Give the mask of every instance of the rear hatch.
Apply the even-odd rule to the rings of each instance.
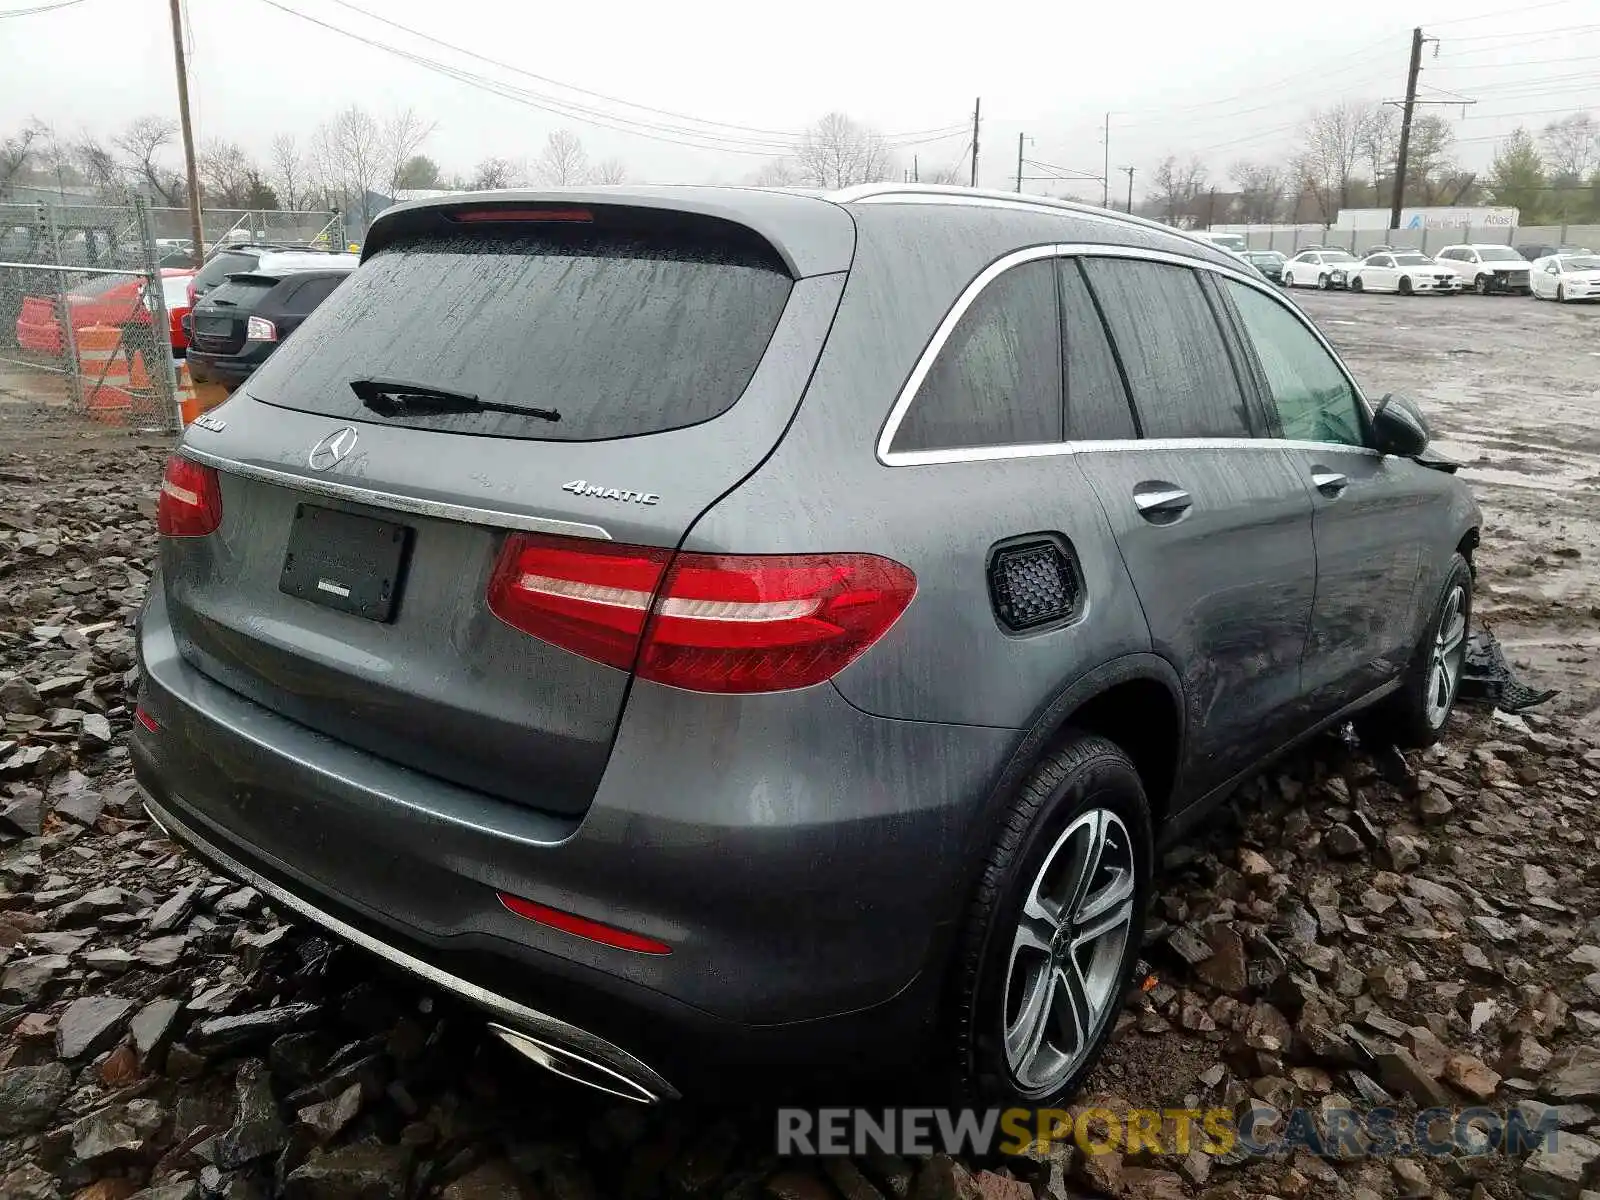
[[[248,320],[280,280],[255,274],[232,275],[199,299],[191,315],[191,345],[203,353],[218,355],[237,355],[243,348],[246,340]]]
[[[804,197],[727,193],[692,206],[652,199],[637,205],[426,206],[389,212],[370,232],[364,262],[205,427],[190,427],[183,453],[217,469],[222,519],[214,534],[163,540],[162,572],[169,616],[185,659],[215,680],[299,723],[430,775],[550,812],[580,814],[592,800],[626,696],[631,662],[604,651],[584,656],[525,632],[490,608],[497,567],[531,548],[548,563],[571,553],[600,566],[600,593],[625,595],[633,560],[671,552],[700,513],[759,464],[790,421],[827,333],[853,249],[853,223],[840,207]]]

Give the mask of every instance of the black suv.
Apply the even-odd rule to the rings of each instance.
[[[235,386],[244,381],[358,265],[358,256],[292,251],[259,255],[248,272],[230,274],[198,300],[191,314],[188,359],[192,378],[197,382],[212,382]]]

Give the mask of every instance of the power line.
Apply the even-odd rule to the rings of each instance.
[[[1431,28],[1467,23],[1509,15],[1521,15],[1528,12],[1575,3],[1579,0],[1544,0],[1543,3],[1527,5],[1464,17],[1456,17],[1445,20],[1429,22]]]
[[[277,0],[259,0],[262,4],[367,46],[409,61],[423,68],[533,108],[602,127],[691,148],[764,156],[792,153],[800,143],[730,135],[611,113],[572,101],[535,92],[430,57],[373,39],[297,10]],[[947,135],[933,130],[929,139],[960,134],[956,126]]]
[[[68,8],[82,3],[86,0],[57,0],[57,2],[22,9],[10,10],[0,10],[0,19],[37,15]]]
[[[781,138],[799,138],[804,135],[791,131],[776,130],[711,120],[631,101],[533,72],[449,42],[371,11],[347,0],[330,0],[334,4],[430,43],[480,61],[543,83],[641,111],[712,127]],[[883,135],[887,141],[947,132],[954,127],[946,126],[932,129],[915,130]]]

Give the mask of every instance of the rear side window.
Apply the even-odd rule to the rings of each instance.
[[[1187,267],[1119,258],[1084,258],[1083,265],[1104,313],[1129,383],[1144,438],[1251,437],[1246,402],[1218,323],[1198,277]]]
[[[309,313],[330,296],[339,283],[343,281],[343,276],[308,279],[301,283],[285,300],[285,311],[293,313]]]
[[[1356,393],[1336,362],[1306,326],[1281,303],[1253,288],[1230,281],[1226,283],[1267,381],[1285,439],[1362,446],[1364,426]]]
[[[1103,323],[1076,261],[1066,258],[1060,261],[1060,305],[1066,381],[1066,437],[1068,441],[1133,439],[1137,434],[1131,410]]]
[[[770,248],[736,240],[711,244],[575,227],[534,232],[489,230],[402,238],[378,253],[348,278],[251,380],[251,393],[259,400],[303,411],[463,434],[570,441],[600,440],[676,429],[716,417],[737,402],[764,353],[790,294],[791,280]],[[386,378],[465,393],[487,403],[558,411],[558,421],[499,411],[381,415],[365,407],[348,384],[363,378]]]
[[[1043,258],[1007,270],[987,286],[962,315],[921,384],[892,442],[891,452],[1049,443],[1061,441],[1061,357],[1055,263]]]
[[[257,256],[225,252],[217,255],[209,261],[197,272],[194,282],[197,290],[205,290],[220,284],[228,274],[247,272],[255,267],[258,261]]]

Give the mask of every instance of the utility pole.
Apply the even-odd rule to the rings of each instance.
[[[1406,92],[1403,107],[1395,174],[1393,183],[1390,222],[1390,229],[1399,229],[1404,199],[1404,194],[1410,136],[1414,112],[1424,37],[1422,27],[1416,27],[1413,31]]]
[[[1128,176],[1127,203],[1126,211],[1130,215],[1132,214],[1133,192],[1135,167],[1125,167],[1118,169]]]
[[[1102,203],[1103,208],[1109,208],[1109,130],[1111,113],[1105,113],[1104,139],[1104,159],[1102,177],[1103,190]]]
[[[919,165],[919,156],[914,154],[913,162],[912,177],[912,182],[920,182]]]
[[[170,0],[170,11],[182,140],[184,149],[191,234],[197,266],[203,265],[205,250],[201,213],[201,206],[188,93],[180,0]]]
[[[1022,193],[1023,160],[1025,135],[1019,131],[1018,138],[1016,183],[1015,191]]]
[[[978,179],[979,143],[981,105],[981,97],[976,99],[973,117],[973,127],[970,178],[970,186],[976,188]]]

